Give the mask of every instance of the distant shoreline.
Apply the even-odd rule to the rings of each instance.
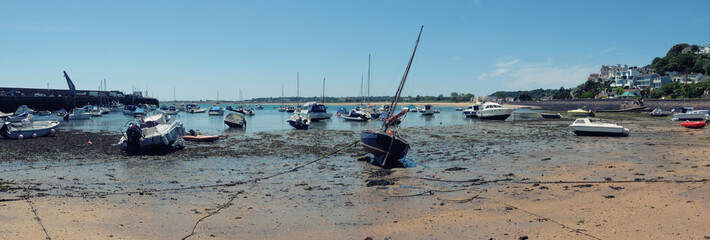
[[[627,99],[568,99],[566,100],[552,100],[536,102],[505,102],[501,104],[505,107],[514,108],[527,108],[553,110],[568,110],[580,108],[585,108],[593,110],[615,110],[631,104],[633,100]],[[644,99],[644,105],[652,109],[657,108],[661,108],[665,110],[678,109],[681,107],[693,107],[696,109],[710,109],[710,99]],[[467,102],[399,102],[397,106],[403,106],[414,105],[419,107],[429,104],[435,107],[460,107],[465,108],[473,103]],[[359,102],[337,102],[339,103],[326,102],[325,105],[332,106],[355,106],[364,104]],[[230,101],[228,102],[220,102],[221,104],[236,105],[244,104],[251,105],[256,105],[258,104],[276,106],[281,105],[281,103],[242,103]],[[195,102],[179,101],[176,103],[188,103],[211,104],[216,103],[216,101]],[[368,105],[380,106],[391,104],[389,102],[372,102]],[[303,105],[303,102],[287,102],[283,105]],[[177,102],[168,101],[160,104],[172,104]]]
[[[454,103],[452,102],[399,102],[397,106],[405,106],[409,105],[422,106],[429,104],[434,106],[447,107],[465,107],[472,104],[471,103],[465,102]],[[256,102],[252,103],[246,103],[230,101],[220,101],[219,104],[240,105],[259,105],[257,104],[266,105],[281,105],[281,103],[260,103]],[[165,104],[176,104],[174,103],[183,104],[189,103],[204,104],[214,104],[218,101],[192,101],[194,102],[186,101],[165,101],[160,104],[162,105]],[[339,103],[328,102],[324,103],[324,105],[340,105],[349,106],[364,105],[363,103],[357,102],[337,102]],[[381,106],[386,104],[388,105],[392,102],[372,102],[368,104],[370,105]],[[285,102],[284,105],[303,105],[305,102]],[[506,106],[506,103],[502,104]],[[516,103],[517,106],[520,103]]]

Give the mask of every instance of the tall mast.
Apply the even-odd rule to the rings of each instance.
[[[361,79],[360,94],[361,99],[363,102],[364,103],[363,87],[363,81],[364,77],[365,76],[361,75]]]
[[[281,101],[282,99],[282,103],[281,107],[285,106],[284,105],[284,83],[282,83],[282,96]]]
[[[372,55],[368,54],[368,77],[367,88],[367,92],[366,105],[369,105],[370,97],[370,84],[371,70],[370,72],[371,64],[371,56]]]
[[[423,28],[423,26],[421,26],[420,31],[417,38],[414,49],[409,61],[406,69],[393,100],[388,111],[388,116],[393,116],[393,114],[402,91],[409,71],[415,55],[421,35]],[[388,126],[387,122],[385,121],[384,126],[385,132]]]
[[[299,88],[300,84],[299,83],[299,74],[297,71],[297,98],[296,96],[297,104],[298,107],[299,103],[299,95],[300,97]]]
[[[324,100],[325,94],[325,76],[323,79],[323,85],[322,94],[322,98],[321,102],[323,103],[326,101]]]

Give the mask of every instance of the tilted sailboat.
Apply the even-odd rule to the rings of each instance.
[[[422,26],[419,33],[413,52],[393,100],[389,107],[387,116],[391,116],[383,123],[381,130],[363,130],[361,134],[361,143],[364,150],[374,155],[374,157],[369,163],[386,168],[403,167],[402,162],[398,160],[406,157],[410,147],[408,143],[398,135],[396,131],[387,130],[395,120],[407,113],[406,110],[394,115],[393,112],[396,107],[407,77],[409,71],[416,52],[423,28]]]

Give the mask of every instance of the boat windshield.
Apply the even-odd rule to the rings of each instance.
[[[323,105],[313,105],[312,110],[312,112],[326,112],[326,107]]]

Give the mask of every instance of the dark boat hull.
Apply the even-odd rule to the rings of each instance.
[[[541,114],[541,117],[544,118],[561,118],[561,115],[559,114]]]
[[[385,168],[403,167],[402,161],[398,161],[406,156],[410,147],[407,142],[400,138],[384,132],[365,130],[361,134],[361,143],[364,150],[374,155],[374,159],[370,162],[373,164]]]
[[[510,115],[510,114],[506,115],[502,115],[484,116],[478,115],[478,118],[482,119],[493,120],[503,120],[507,119]]]
[[[310,126],[309,124],[302,121],[297,121],[289,120],[288,122],[290,126],[291,126],[298,130],[308,130]]]
[[[626,137],[630,134],[627,132],[619,132],[615,133],[611,132],[607,132],[589,131],[572,131],[578,136],[613,136],[622,137]]]
[[[243,126],[247,123],[243,122],[236,123],[228,121],[225,120],[224,123],[228,126],[232,128],[240,128],[245,127]]]

